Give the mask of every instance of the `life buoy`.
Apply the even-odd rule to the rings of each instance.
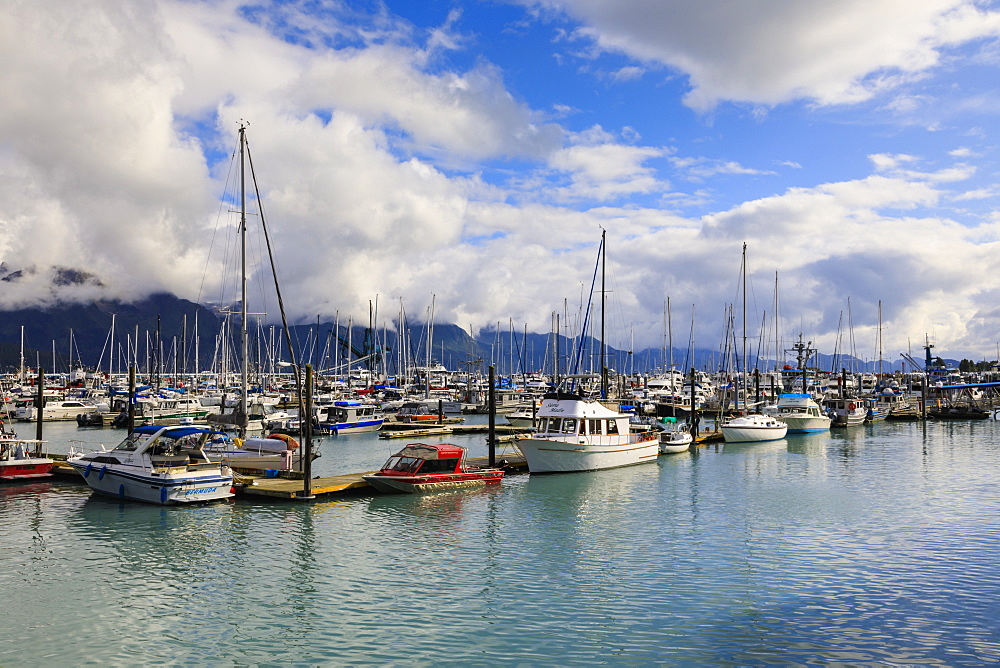
[[[850,403],[848,406],[849,410],[854,411],[857,407],[855,403]]]

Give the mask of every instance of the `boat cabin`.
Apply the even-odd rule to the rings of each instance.
[[[334,422],[339,423],[352,422],[360,420],[373,419],[382,417],[380,404],[371,403],[354,400],[337,400],[331,406],[324,409],[316,408],[317,416],[320,422]]]
[[[380,471],[380,475],[387,476],[409,476],[431,474],[444,474],[461,473],[466,450],[458,446],[446,444],[430,444],[415,443],[408,445],[388,459]]]

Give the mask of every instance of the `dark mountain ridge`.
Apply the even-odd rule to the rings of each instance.
[[[13,371],[20,367],[22,327],[26,366],[58,372],[67,372],[70,358],[75,365],[108,370],[114,346],[115,370],[127,368],[128,360],[137,360],[140,370],[154,366],[160,349],[163,369],[193,370],[197,340],[200,366],[207,369],[225,316],[203,306],[162,292],[129,304],[117,301],[65,304],[49,308],[0,311],[0,370]],[[457,325],[434,323],[430,359],[454,371],[484,372],[493,363],[497,374],[551,372],[554,349],[551,334],[481,331],[474,337]],[[335,338],[333,322],[292,326],[289,331],[298,364],[312,363],[316,369],[331,369],[337,361],[346,364],[349,340],[353,349],[351,359],[383,357],[390,373],[396,373],[404,355],[410,364],[427,365],[428,327],[423,323],[409,323],[401,337],[392,329],[373,332],[362,326],[340,327]],[[662,348],[631,351],[608,348],[605,362],[610,369],[626,373],[649,373],[667,367],[669,356]],[[558,346],[561,372],[596,373],[600,370],[599,345],[589,337],[580,342],[560,336]],[[733,363],[726,364],[718,352],[698,348],[691,359],[686,350],[675,348],[673,354],[675,368],[686,369],[692,366],[709,371],[735,367]],[[258,348],[276,349],[276,360],[290,360],[279,326],[265,326],[263,336],[251,334],[251,359],[268,359]],[[876,371],[876,364],[842,356],[836,360],[830,355],[817,354],[809,367],[832,372],[844,367],[857,371]],[[899,359],[882,361],[882,371],[899,371],[905,364]],[[774,368],[774,361],[761,361],[761,369]],[[233,334],[227,336],[235,350]]]

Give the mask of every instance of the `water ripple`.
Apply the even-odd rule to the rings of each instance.
[[[1000,493],[994,483],[1000,464],[1000,424],[974,425],[888,425],[739,448],[710,447],[648,465],[590,474],[508,477],[500,489],[425,496],[354,497],[302,505],[235,502],[185,508],[126,505],[90,496],[83,487],[53,483],[0,488],[0,591],[18,606],[0,605],[0,661],[1,665],[102,664],[461,664],[706,663],[717,665],[804,663],[962,665],[1000,662],[1000,524]]]

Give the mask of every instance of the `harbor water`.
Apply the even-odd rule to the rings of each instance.
[[[758,444],[705,446],[644,465],[584,474],[509,475],[497,489],[419,495],[325,497],[309,503],[239,500],[192,507],[155,507],[93,497],[86,486],[62,480],[0,486],[0,666],[180,664],[241,665],[441,664],[446,665],[700,664],[731,665],[791,663],[978,665],[1000,661],[1000,423],[988,422],[885,423]],[[323,439],[314,474],[327,475],[374,470],[406,441],[356,435]],[[53,452],[116,444],[123,432],[52,424],[45,428]],[[486,455],[484,435],[447,438]]]

